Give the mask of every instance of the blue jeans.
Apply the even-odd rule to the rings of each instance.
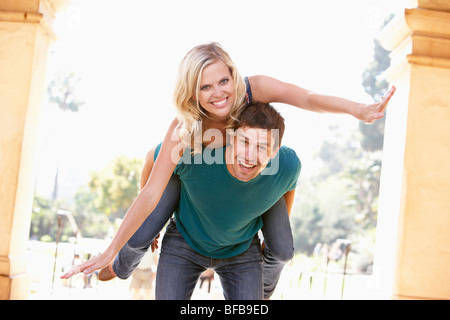
[[[249,248],[243,253],[233,257],[224,259],[216,259],[201,255],[192,249],[185,241],[182,235],[178,231],[173,219],[165,231],[157,272],[156,281],[156,300],[189,300],[202,273],[208,268],[212,268],[219,275],[223,289],[225,299],[230,300],[261,300],[263,296],[263,283],[262,279],[263,269],[263,264],[261,252],[260,241],[256,235]]]
[[[157,206],[140,227],[119,252],[113,264],[113,269],[117,276],[122,279],[127,279],[135,269],[147,251],[155,237],[157,236],[167,222],[172,216],[178,205],[180,196],[181,184],[179,177],[173,174]],[[275,205],[262,215],[263,225],[262,231],[265,241],[265,246],[263,260],[264,298],[268,298],[272,295],[284,266],[292,258],[294,250],[292,234],[288,214],[283,196]]]
[[[172,216],[178,205],[180,196],[181,182],[178,175],[173,174],[170,179],[157,206],[147,218],[135,233],[121,249],[117,255],[113,263],[113,269],[118,278],[122,279],[126,279],[131,276],[131,275],[138,265],[149,248],[154,239],[160,232],[168,221]]]
[[[294,252],[293,238],[287,209],[284,197],[281,197],[271,208],[262,215],[263,225],[261,230],[264,236],[265,246],[263,254],[263,260],[264,298],[267,299],[273,294],[284,266],[293,258]]]

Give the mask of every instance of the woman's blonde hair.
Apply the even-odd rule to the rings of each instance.
[[[201,152],[202,134],[201,119],[207,116],[204,111],[199,102],[199,93],[202,74],[204,68],[220,60],[228,67],[235,86],[235,99],[230,110],[229,119],[227,124],[227,128],[233,127],[245,103],[246,86],[244,81],[227,52],[216,42],[197,46],[190,50],[183,59],[180,64],[174,94],[174,100],[180,124],[179,127],[179,135],[182,141],[187,145],[191,147],[194,153]]]

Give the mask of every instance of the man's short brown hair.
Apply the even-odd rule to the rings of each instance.
[[[258,102],[252,102],[243,109],[238,118],[239,121],[233,129],[237,130],[238,128],[247,127],[265,129],[270,130],[274,129],[278,130],[278,141],[275,141],[274,148],[280,146],[284,132],[285,128],[284,119],[278,111],[272,106],[270,104]]]

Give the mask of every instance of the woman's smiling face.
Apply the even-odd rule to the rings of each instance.
[[[224,120],[228,119],[231,108],[235,100],[235,89],[233,79],[230,73],[229,69],[223,61],[220,60],[204,68],[199,88],[198,98],[200,104],[206,111],[207,115],[211,118],[219,120]]]

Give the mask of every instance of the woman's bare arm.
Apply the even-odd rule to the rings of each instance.
[[[253,99],[260,102],[267,103],[277,102],[282,103],[289,104],[296,107],[307,110],[322,113],[338,113],[349,114],[366,123],[372,123],[384,116],[384,112],[390,100],[396,89],[394,85],[380,102],[368,104],[361,103],[338,97],[320,94],[307,90],[296,85],[280,81],[276,79],[266,76],[259,75],[248,78],[250,83]]]
[[[137,230],[147,217],[154,209],[158,203],[169,180],[178,162],[181,157],[180,152],[182,149],[180,140],[173,137],[173,133],[177,126],[178,121],[174,120],[169,128],[163,142],[159,156],[155,162],[150,174],[147,182],[127,212],[117,233],[110,245],[104,253],[87,261],[79,266],[75,266],[61,277],[66,279],[80,272],[91,273],[106,266],[111,262],[122,247]],[[173,152],[173,150],[178,150],[178,152]]]

